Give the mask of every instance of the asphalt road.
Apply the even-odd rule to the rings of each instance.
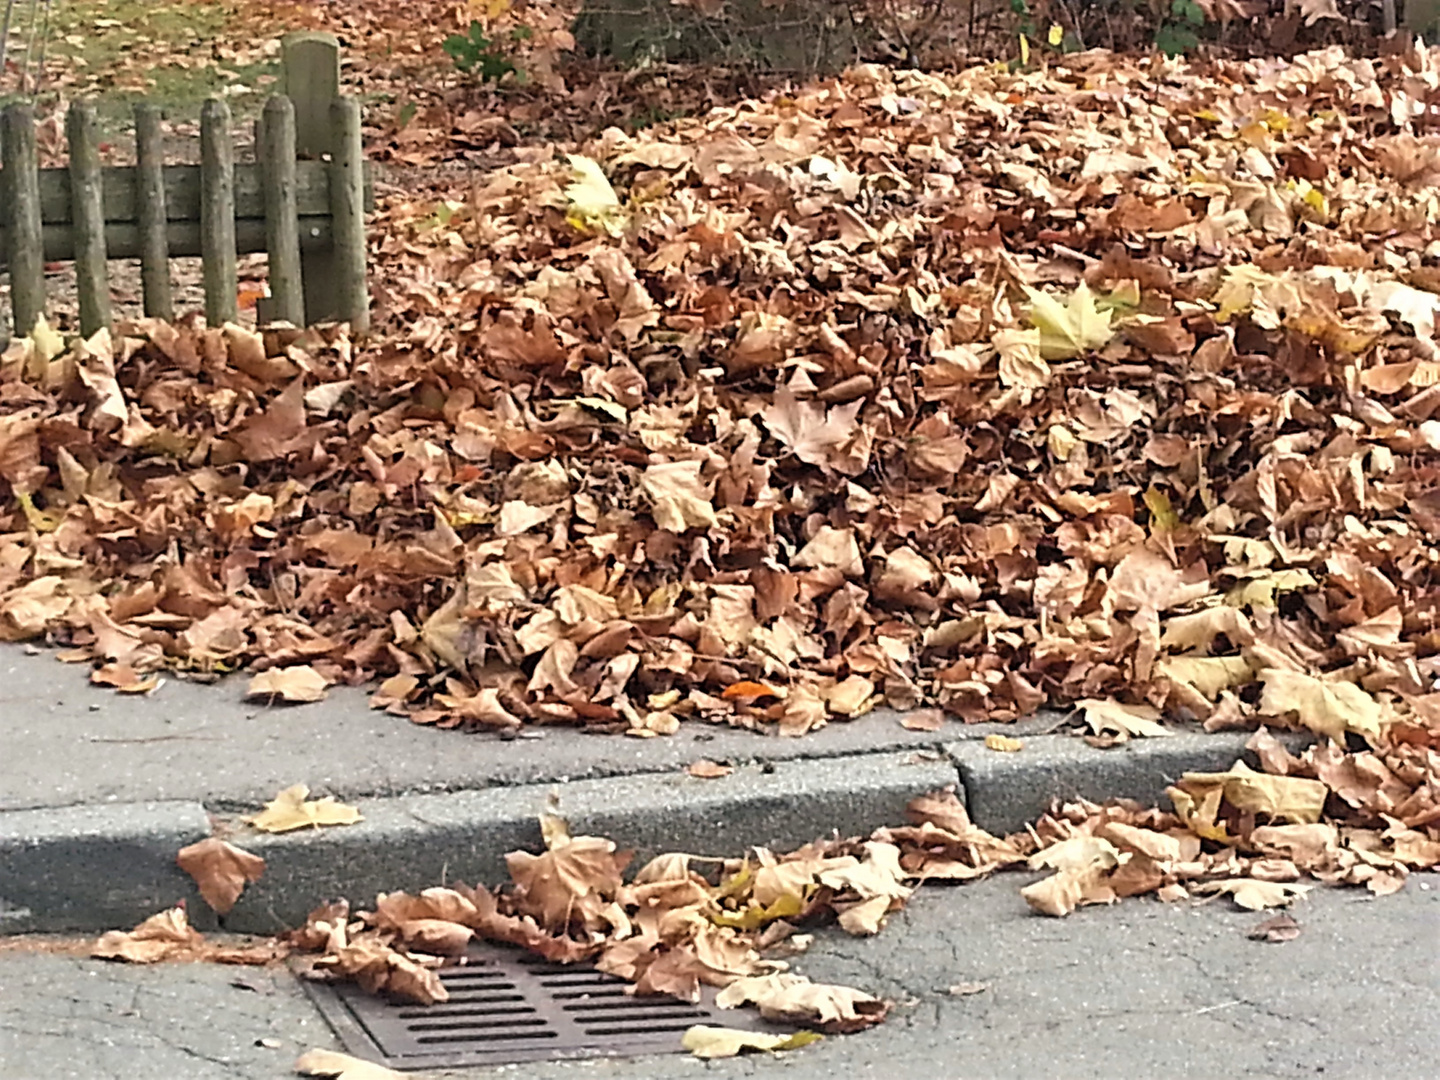
[[[795,967],[817,980],[846,981],[900,1002],[891,1020],[876,1029],[784,1055],[705,1064],[679,1056],[596,1063],[510,1067],[442,1074],[457,1077],[522,1076],[536,1080],[655,1080],[744,1077],[814,1080],[874,1076],[893,1078],[1168,1078],[1234,1080],[1241,1077],[1375,1080],[1440,1074],[1440,875],[1415,876],[1402,893],[1377,900],[1357,890],[1318,889],[1293,909],[1303,933],[1284,945],[1252,941],[1245,932],[1264,916],[1232,909],[1226,901],[1197,906],[1134,900],[1056,920],[1030,915],[1017,892],[1026,877],[1010,874],[962,888],[926,888],[880,937],[861,941],[826,931]],[[198,964],[137,968],[75,958],[0,951],[0,1060],[6,1080],[270,1080],[291,1075],[290,1066],[304,1048],[338,1045],[287,974]],[[985,983],[985,991],[957,997],[948,988],[963,983]]]

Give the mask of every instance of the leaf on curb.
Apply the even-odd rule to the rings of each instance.
[[[789,1035],[783,1035],[704,1025],[695,1025],[686,1030],[682,1038],[682,1046],[696,1057],[706,1059],[734,1057],[744,1050],[781,1051],[796,1049],[823,1039],[819,1032],[799,1031]]]
[[[688,766],[686,770],[690,776],[702,779],[716,779],[730,775],[734,770],[732,766],[705,759],[699,759]]]
[[[1372,739],[1378,737],[1388,715],[1380,703],[1356,683],[1327,680],[1296,671],[1270,669],[1259,672],[1259,677],[1264,685],[1260,706],[1262,711],[1276,715],[1295,714],[1306,727],[1339,743],[1343,743],[1346,731],[1352,731]]]
[[[1018,739],[998,734],[990,734],[985,737],[984,744],[988,750],[1005,753],[1013,753],[1021,751],[1025,744]]]
[[[1122,740],[1132,737],[1162,737],[1174,734],[1159,723],[1161,712],[1150,705],[1126,705],[1112,699],[1086,699],[1077,703],[1077,707],[1083,710],[1085,720],[1097,736],[1112,732]]]
[[[309,788],[303,784],[296,784],[280,792],[260,813],[245,819],[246,823],[264,832],[276,833],[311,827],[351,825],[361,821],[358,809],[339,802],[332,795],[316,800],[308,800]]]
[[[265,860],[216,837],[209,837],[179,850],[176,861],[178,865],[195,880],[203,899],[217,914],[225,915],[232,909],[247,883],[259,880],[265,868]]]
[[[899,721],[901,726],[909,730],[928,732],[940,731],[945,725],[945,717],[943,711],[938,709],[920,709],[908,711],[902,714]]]

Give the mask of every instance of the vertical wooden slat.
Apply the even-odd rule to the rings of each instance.
[[[330,169],[330,204],[334,240],[337,304],[337,318],[350,324],[353,331],[363,333],[369,329],[369,309],[366,276],[367,259],[364,214],[364,167],[360,104],[354,97],[344,96],[336,99],[331,108],[335,142]]]
[[[75,102],[70,107],[66,119],[71,197],[71,225],[74,237],[74,256],[81,335],[87,338],[102,328],[111,326],[111,306],[107,268],[103,190],[99,145],[100,141],[97,112],[92,102]]]
[[[228,105],[220,99],[208,99],[201,108],[201,226],[202,272],[207,322],[212,326],[237,320],[238,312],[238,278],[235,236],[233,150],[230,131],[231,117]]]
[[[141,247],[141,272],[145,315],[169,321],[174,320],[174,310],[167,235],[168,214],[163,172],[162,110],[156,105],[141,103],[135,106],[134,119],[136,129],[138,218]]]
[[[282,39],[282,91],[293,103],[296,119],[296,152],[301,159],[322,160],[334,151],[333,133],[331,129],[330,106],[339,94],[340,77],[339,42],[335,35],[324,32],[296,32]],[[332,248],[302,251],[305,322],[311,324],[338,318],[338,297],[335,287],[335,257]]]
[[[0,116],[0,152],[3,156],[4,207],[9,245],[7,255],[10,275],[14,333],[18,336],[27,336],[45,311],[44,267],[35,122],[33,107],[25,102],[6,106]]]
[[[256,130],[264,197],[270,301],[266,311],[268,317],[303,327],[305,320],[296,198],[295,111],[292,102],[284,96],[274,96],[267,102]]]

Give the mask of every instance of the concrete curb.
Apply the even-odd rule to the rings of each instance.
[[[1024,749],[1016,753],[995,753],[976,741],[948,743],[944,749],[957,768],[968,811],[976,824],[999,836],[1018,831],[1045,812],[1055,799],[1083,798],[1098,802],[1121,796],[1170,807],[1164,791],[1186,772],[1223,772],[1241,757],[1258,769],[1258,758],[1243,747],[1252,733],[1239,731],[1210,733],[1180,731],[1169,737],[1135,739],[1111,749],[1100,750],[1071,735],[1045,735],[1023,739]],[[1311,740],[1302,733],[1277,733],[1295,751]]]
[[[174,862],[177,850],[210,834],[211,823],[202,805],[189,802],[101,805],[0,813],[0,934],[50,930],[97,930],[132,926],[140,918],[195,890],[193,884]]]
[[[496,883],[505,879],[505,853],[541,847],[537,816],[553,791],[575,834],[603,835],[636,852],[635,866],[662,850],[731,857],[756,844],[784,850],[827,835],[863,835],[883,824],[902,824],[905,804],[916,795],[955,784],[978,826],[1000,834],[1020,829],[1058,798],[1129,796],[1163,803],[1163,789],[1187,770],[1226,770],[1244,751],[1245,732],[1138,740],[1104,751],[1066,735],[1031,735],[1020,753],[996,753],[975,739],[948,743],[943,753],[909,750],[744,765],[722,779],[699,780],[679,770],[606,778],[355,800],[365,820],[354,826],[276,835],[254,834],[232,816],[211,815],[197,802],[126,803],[0,812],[0,933],[68,931],[91,933],[134,924],[183,897],[198,928],[213,928],[217,921],[173,860],[177,849],[210,833],[213,828],[267,860],[266,876],[249,888],[223,925],[237,931],[271,932],[296,925],[315,904],[340,895],[367,906],[378,891],[413,890],[448,881]]]

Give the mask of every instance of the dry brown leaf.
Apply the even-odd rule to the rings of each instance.
[[[328,680],[309,665],[297,665],[289,667],[269,669],[252,677],[247,687],[246,696],[274,698],[296,703],[307,703],[323,700],[327,695]]]
[[[705,759],[699,759],[688,766],[686,772],[693,777],[704,779],[715,779],[730,775],[734,771],[732,766]]]
[[[1283,913],[1260,922],[1246,933],[1252,939],[1275,943],[1283,943],[1296,939],[1301,933],[1300,924],[1287,914]]]
[[[293,1068],[297,1074],[303,1076],[332,1078],[336,1080],[405,1080],[406,1075],[386,1067],[339,1052],[325,1049],[311,1049],[299,1057]]]
[[[203,942],[203,937],[189,925],[184,907],[178,906],[153,915],[128,932],[110,931],[101,936],[92,949],[91,955],[96,958],[121,960],[143,964],[156,963],[169,957],[193,951]]]
[[[1237,905],[1248,910],[1261,910],[1269,908],[1286,906],[1296,899],[1303,899],[1312,886],[1297,884],[1262,881],[1250,878],[1235,879],[1200,883],[1190,886],[1190,892],[1201,895],[1222,895],[1229,894]]]
[[[939,731],[944,726],[945,720],[944,713],[938,709],[921,709],[908,711],[901,714],[899,721],[902,727],[911,730],[929,732]]]
[[[1157,709],[1144,705],[1128,705],[1112,700],[1085,699],[1077,703],[1077,707],[1083,710],[1086,721],[1097,735],[1112,733],[1123,739],[1131,737],[1163,737],[1173,734],[1158,722],[1161,715]]]
[[[738,978],[720,991],[716,998],[716,1005],[723,1009],[735,1008],[745,1004],[755,1004],[765,1018],[789,1023],[812,1024],[832,1033],[861,1030],[881,1021],[888,1011],[888,1003],[850,987],[813,983],[801,976],[785,973]]]
[[[181,849],[177,855],[177,864],[194,879],[203,899],[218,915],[225,915],[232,909],[248,882],[259,881],[265,868],[265,860],[216,837],[209,837]]]

